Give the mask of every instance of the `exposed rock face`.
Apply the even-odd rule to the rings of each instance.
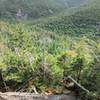
[[[66,94],[56,95],[52,95],[48,96],[39,94],[27,93],[13,93],[7,92],[9,93],[0,93],[1,98],[0,99],[0,100],[76,100],[75,97],[76,96],[72,93]],[[3,99],[3,98],[4,98],[5,99]]]

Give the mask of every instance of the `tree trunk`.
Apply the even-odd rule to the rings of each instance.
[[[2,92],[6,92],[6,91],[3,79],[2,74],[2,70],[0,70],[0,91]]]

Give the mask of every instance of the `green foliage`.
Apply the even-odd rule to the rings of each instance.
[[[82,84],[87,87],[91,91],[99,93],[98,87],[99,87],[98,81],[99,79],[98,78],[100,74],[99,71],[97,74],[96,70],[94,70],[98,68],[97,64],[99,59],[100,49],[99,37],[95,40],[93,40],[91,36],[71,36],[67,34],[59,34],[38,28],[37,26],[28,26],[20,23],[16,24],[11,24],[4,22],[1,21],[0,24],[1,29],[0,32],[0,54],[2,55],[0,58],[0,68],[2,69],[4,78],[7,81],[13,80],[14,81],[23,83],[25,81],[30,77],[31,77],[32,75],[34,84],[39,87],[41,88],[54,85],[56,84],[57,86],[57,83],[62,77],[70,75]],[[93,88],[94,82],[96,85],[95,89]]]
[[[80,9],[77,8],[73,9],[69,9],[67,12],[67,9],[65,13],[65,11],[59,14],[60,15],[56,15],[52,17],[51,17],[45,21],[40,22],[40,23],[36,26],[41,27],[47,30],[51,31],[55,31],[57,33],[71,34],[72,35],[89,34],[93,35],[98,33],[99,24],[100,16],[100,8],[98,4],[99,4],[99,0],[95,0],[94,2],[91,1],[88,5],[88,3],[85,5],[81,7],[80,8]]]
[[[99,33],[99,25],[98,23],[100,19],[99,11],[100,13],[99,7],[95,7],[97,4],[95,0],[95,3],[89,7],[85,6],[84,6],[79,10],[72,11],[74,10],[72,9],[64,15],[59,14],[58,16],[51,17],[46,19],[42,19],[30,22],[30,21],[24,23],[20,20],[16,22],[10,22],[0,21],[0,70],[2,70],[4,79],[7,83],[13,81],[18,84],[18,85],[19,86],[13,89],[17,89],[20,85],[19,84],[22,84],[26,82],[31,76],[32,78],[32,84],[30,85],[36,85],[41,92],[43,88],[44,90],[49,87],[53,87],[58,88],[60,79],[69,75],[70,75],[77,81],[84,86],[89,90],[94,93],[98,96],[100,95],[100,89],[99,91],[100,83],[100,70],[99,66],[100,64],[100,40],[99,36],[94,35]],[[38,3],[40,2],[36,1],[38,5]],[[33,10],[31,7],[29,8]],[[10,85],[7,86],[11,87]]]
[[[78,0],[75,1],[77,1],[76,5],[75,2],[72,0],[37,0],[39,1],[35,0],[0,0],[0,17],[3,18],[9,18],[7,19],[12,18],[16,18],[16,15],[19,9],[21,9],[21,13],[23,17],[22,17],[24,20],[25,16],[23,15],[29,15],[26,17],[31,18],[35,18],[33,19],[39,18],[44,16],[46,16],[44,17],[49,16],[56,13],[61,11],[69,7],[69,6],[71,7],[76,6],[80,6],[78,5],[82,2]]]

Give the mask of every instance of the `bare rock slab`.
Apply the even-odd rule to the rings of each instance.
[[[8,93],[0,93],[0,100],[76,100],[75,97],[76,96],[72,93],[68,94],[54,95],[50,95],[50,96],[38,94],[28,93],[19,93],[13,92],[15,93],[11,92],[6,92]]]

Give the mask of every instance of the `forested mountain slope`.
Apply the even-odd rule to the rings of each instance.
[[[45,92],[50,93],[62,93],[66,89],[73,91],[75,91],[78,89],[74,87],[74,83],[69,80],[64,81],[64,78],[70,76],[80,84],[90,91],[89,94],[79,89],[79,94],[82,100],[97,100],[97,98],[100,98],[100,45],[100,8],[99,3],[100,5],[100,0],[87,0],[87,4],[79,6],[81,4],[83,4],[83,0],[77,0],[77,3],[73,0],[57,0],[47,0],[45,3],[47,3],[44,7],[44,1],[34,0],[0,0],[0,12],[0,16],[6,18],[6,21],[0,19],[0,91],[13,91],[30,92],[34,92],[35,87],[40,94]],[[24,14],[28,13],[28,16],[32,18],[29,20],[21,20],[21,18],[17,18],[17,20],[7,21],[9,17],[10,18],[15,18],[17,11],[20,13],[25,12]],[[54,13],[54,16],[49,16],[52,13],[56,11],[60,13]],[[71,8],[69,9],[68,5],[64,2],[69,2]],[[41,15],[45,16],[45,14],[49,17],[46,17],[43,18],[39,16]],[[48,13],[48,8],[49,6],[49,14]],[[44,14],[45,10],[47,11],[46,13]],[[34,20],[35,17],[38,20]],[[17,10],[20,8],[21,10]],[[61,6],[66,5],[68,6]]]
[[[83,3],[83,1],[81,0],[0,0],[0,17],[7,18],[13,18],[17,17],[17,14],[22,15],[22,17],[35,18],[40,18],[40,17],[52,15],[58,12],[60,12],[65,9],[72,7],[79,7],[81,3],[82,5]],[[83,0],[85,1],[87,0]]]
[[[40,24],[37,26],[44,27],[46,29],[59,32],[71,34],[73,33],[73,34],[75,33],[77,35],[81,34],[85,34],[86,32],[86,34],[90,33],[94,34],[94,32],[98,31],[99,26],[100,22],[100,5],[99,7],[100,1],[98,0],[94,0],[96,1],[91,1],[90,3],[80,7],[80,9],[71,9],[68,11],[65,10],[65,11],[58,15],[50,18],[43,22],[43,21],[41,22],[40,20]]]

